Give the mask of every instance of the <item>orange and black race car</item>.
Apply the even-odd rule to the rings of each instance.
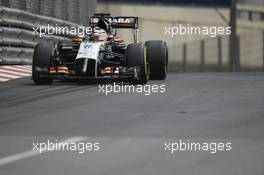
[[[84,38],[74,38],[71,42],[67,41],[58,43],[54,46],[47,43],[40,43],[36,45],[34,52],[32,68],[32,79],[37,84],[51,84],[55,80],[71,78],[84,79],[113,79],[130,82],[136,84],[144,84],[150,79],[161,80],[166,79],[168,59],[168,54],[166,42],[159,40],[155,40],[147,41],[143,44],[138,42],[138,17],[113,17],[109,14],[101,14],[96,14],[90,18],[90,25],[93,29],[92,34]],[[116,36],[116,30],[121,29],[132,29],[134,32],[134,43],[128,44],[124,43],[123,39]]]

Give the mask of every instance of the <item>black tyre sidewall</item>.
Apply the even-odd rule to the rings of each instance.
[[[148,67],[147,59],[145,53],[145,49],[144,45],[137,43],[132,43],[134,44],[129,44],[126,51],[127,65],[129,67],[139,66],[140,68],[140,80],[133,82],[136,84],[144,84],[148,81],[149,77],[148,69],[147,65]]]
[[[167,74],[168,60],[168,52],[166,42],[159,40],[152,40],[150,41],[146,41],[145,44],[147,52],[147,56],[150,68],[150,79],[155,80],[162,80],[166,79]]]
[[[49,72],[50,70],[50,66],[52,65],[51,61],[52,55],[52,44],[44,43],[38,43],[35,47],[33,56],[32,67],[32,77],[33,81],[37,84],[48,84],[52,83],[53,80]],[[40,72],[36,70],[37,67],[41,67],[47,69],[46,73],[42,71]]]

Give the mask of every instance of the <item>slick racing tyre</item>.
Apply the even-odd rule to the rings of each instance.
[[[146,84],[149,79],[149,65],[147,60],[146,53],[144,45],[138,43],[134,43],[128,45],[126,53],[127,62],[127,66],[130,67],[138,67],[139,69],[139,78],[138,80],[134,80],[130,83],[135,84]]]
[[[38,43],[35,48],[34,51],[33,59],[32,64],[32,78],[35,83],[39,85],[51,84],[53,81],[53,79],[51,75],[50,74],[50,67],[52,63],[51,61],[52,59],[52,45],[47,43]]]
[[[147,52],[147,57],[150,67],[150,79],[155,80],[162,80],[166,79],[167,74],[168,60],[168,52],[166,42],[159,40],[152,40],[150,41],[146,41],[145,44]]]

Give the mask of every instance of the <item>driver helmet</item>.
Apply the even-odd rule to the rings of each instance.
[[[108,37],[108,36],[105,30],[101,29],[100,29],[96,31],[92,34],[92,37],[95,42],[96,41],[106,41]]]

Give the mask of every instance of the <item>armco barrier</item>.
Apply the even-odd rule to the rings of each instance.
[[[64,33],[59,35],[58,34],[52,35],[42,35],[42,37],[32,31],[34,31],[33,27],[41,26],[43,27],[48,25],[53,27],[57,26],[64,27],[74,27],[78,28],[83,26],[70,22],[58,19],[34,14],[16,9],[0,7],[0,64],[31,64],[33,53],[33,49],[36,44],[40,42],[51,42],[49,43],[57,42],[63,40],[68,40],[75,36],[72,34],[68,34]]]
[[[1,47],[0,50],[1,55],[0,62],[3,64],[31,64],[31,59],[28,58],[32,58],[33,52],[33,48],[29,48],[13,47]]]

